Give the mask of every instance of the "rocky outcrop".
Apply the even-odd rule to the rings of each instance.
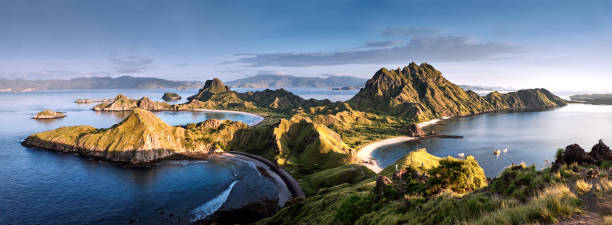
[[[246,124],[239,122],[225,121],[221,122],[215,121],[187,125],[183,127],[174,127],[167,124],[150,112],[136,107],[130,116],[108,129],[98,129],[88,126],[63,127],[53,130],[32,135],[22,143],[27,146],[67,152],[77,152],[81,155],[134,164],[145,163],[159,160],[178,153],[211,153],[222,150],[221,146],[226,146],[228,141],[232,139],[237,130],[247,128]]]
[[[424,131],[422,130],[418,124],[411,124],[408,128],[407,136],[414,137],[422,137],[426,135]]]
[[[608,146],[604,144],[602,140],[599,140],[598,144],[594,145],[589,153],[589,156],[598,164],[606,160],[612,161],[612,151]]]
[[[176,101],[181,99],[182,97],[176,93],[172,92],[167,92],[163,94],[162,99],[166,101]]]
[[[66,116],[64,113],[52,111],[53,110],[43,110],[32,117],[32,119],[52,119],[64,117]]]
[[[120,94],[114,98],[112,102],[99,104],[93,107],[93,110],[98,111],[130,111],[136,108],[144,109],[147,110],[152,111],[171,110],[172,106],[164,102],[159,102],[153,101],[147,97],[144,97],[138,100],[130,99],[124,95]]]
[[[585,150],[581,148],[578,144],[573,144],[568,146],[567,146],[563,152],[563,154],[562,158],[564,162],[564,163],[568,164],[575,163],[582,165],[593,163],[593,160],[591,156],[585,152]]]
[[[425,63],[419,65],[412,63],[402,69],[390,70],[383,68],[378,71],[371,79],[367,81],[365,87],[356,95],[348,101],[355,109],[383,114],[413,118],[419,121],[428,120],[441,117],[448,117],[466,115],[503,110],[534,110],[566,105],[565,101],[544,89],[533,89],[503,94],[494,92],[483,98],[472,91],[467,91],[445,79],[440,71]]]

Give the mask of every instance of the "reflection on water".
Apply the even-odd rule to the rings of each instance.
[[[505,113],[494,113],[475,116],[451,119],[443,122],[441,125],[430,128],[441,134],[458,135],[464,136],[464,139],[429,139],[414,143],[400,143],[379,148],[373,153],[383,167],[391,164],[412,150],[419,148],[425,148],[431,153],[438,156],[455,156],[459,153],[474,155],[484,169],[487,176],[495,176],[510,164],[524,162],[535,165],[540,168],[546,167],[546,160],[552,162],[557,149],[576,143],[588,150],[600,139],[612,141],[612,106],[600,106],[577,104],[572,104],[568,106],[552,110],[537,112]],[[508,152],[495,156],[492,151],[508,148]]]
[[[232,160],[211,158],[205,161],[170,161],[144,168],[129,168],[98,160],[83,158],[75,155],[22,147],[19,143],[31,134],[64,126],[89,125],[99,128],[107,128],[124,119],[131,112],[96,112],[90,109],[96,104],[74,104],[75,98],[113,98],[119,91],[55,91],[28,93],[0,93],[0,141],[0,224],[126,224],[130,221],[140,224],[188,224],[193,210],[209,201],[233,182],[238,181],[225,204],[237,207],[262,198],[272,199],[277,196],[278,189],[271,179],[262,179],[255,170],[247,164]],[[260,118],[245,114],[212,112],[169,112],[154,112],[159,118],[173,126],[203,121],[210,118],[235,120],[251,124]],[[67,113],[67,117],[53,120],[35,120],[30,117],[45,108]],[[157,101],[165,91],[122,91],[130,98],[148,97]]]

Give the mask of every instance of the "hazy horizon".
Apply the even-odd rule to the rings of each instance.
[[[608,41],[612,35],[612,1],[599,1],[577,4],[573,1],[471,1],[467,3],[439,1],[376,1],[324,1],[302,2],[269,1],[264,3],[245,1],[185,1],[177,2],[155,1],[17,1],[1,0],[0,5],[0,50],[0,79],[64,79],[95,76],[119,76],[154,77],[172,80],[204,80],[216,77],[228,81],[260,74],[274,74],[313,77],[344,75],[368,79],[381,67],[392,69],[405,66],[411,62],[431,64],[448,79],[457,84],[527,88],[541,87],[559,91],[608,92],[612,90],[607,84],[612,82],[611,72],[612,46]]]

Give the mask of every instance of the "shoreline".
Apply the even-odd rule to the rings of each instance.
[[[380,140],[370,143],[364,146],[358,150],[357,156],[360,161],[359,164],[363,165],[376,173],[380,173],[384,168],[381,168],[376,159],[371,155],[375,150],[381,147],[392,144],[415,140],[420,139],[417,137],[400,136],[396,137],[393,137]],[[438,119],[434,119],[429,121],[418,123],[418,127],[422,128],[436,124],[442,121],[451,118],[449,117],[443,117]]]
[[[247,112],[242,111],[224,110],[205,109],[193,109],[191,110],[176,110],[179,111],[189,111],[208,112],[218,112],[233,113],[238,114],[249,115],[257,118],[257,119],[253,124],[248,126],[254,126],[262,122],[265,118],[262,116],[258,114]]]

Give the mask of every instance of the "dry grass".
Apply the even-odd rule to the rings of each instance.
[[[580,195],[584,194],[590,191],[593,185],[591,183],[587,182],[584,179],[580,179],[575,181],[576,190],[577,190]]]
[[[612,216],[604,216],[603,219],[605,224],[608,225],[612,225]]]
[[[580,200],[571,192],[567,186],[563,185],[556,185],[546,189],[538,195],[525,204],[520,205],[506,206],[499,209],[486,215],[482,215],[480,219],[478,220],[466,223],[467,224],[480,224],[485,225],[512,224],[547,223],[556,222],[558,218],[581,212],[580,207]]]

